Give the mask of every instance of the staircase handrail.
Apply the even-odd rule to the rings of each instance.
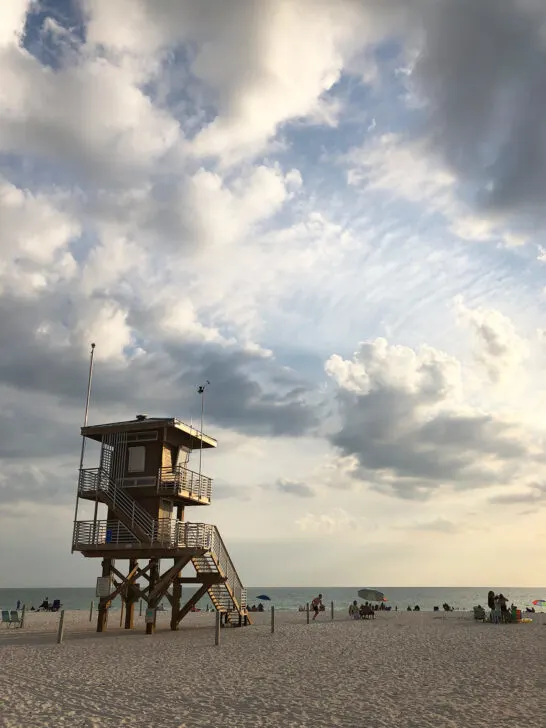
[[[245,600],[246,591],[232,561],[218,529],[216,526],[212,526],[212,535],[210,547],[211,552],[215,553],[219,564],[226,577],[226,583],[230,588],[236,600],[238,608],[246,609],[246,598]]]
[[[154,536],[154,530],[155,522],[152,516],[134,499],[122,488],[118,487],[116,483],[105,470],[99,467],[94,469],[82,469],[80,472],[80,492],[91,492],[99,490],[109,496],[110,503],[113,509],[119,509],[129,519],[132,524],[138,526],[152,541]],[[91,487],[88,486],[91,480]]]

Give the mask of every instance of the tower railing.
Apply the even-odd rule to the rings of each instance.
[[[123,488],[118,487],[103,468],[95,468],[93,469],[81,469],[79,479],[79,495],[88,495],[94,493],[98,496],[100,492],[102,498],[112,510],[120,512],[125,517],[132,527],[136,527],[149,538],[153,540],[154,530],[154,519],[137,501],[127,494]]]
[[[76,522],[74,531],[73,542],[75,547],[127,544],[140,545],[144,548],[159,545],[166,548],[176,548],[183,547],[199,549],[203,551],[208,551],[211,540],[211,532],[215,527],[208,524],[190,523],[167,518],[153,520],[152,535],[149,541],[141,542],[122,521],[112,519],[96,521],[90,520]]]
[[[174,468],[166,467],[160,468],[158,474],[158,487],[164,490],[172,489],[175,493],[180,494],[186,492],[192,497],[200,499],[211,499],[212,489],[212,479],[189,469],[182,465],[179,465]]]

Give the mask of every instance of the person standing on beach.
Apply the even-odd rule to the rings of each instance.
[[[323,606],[322,599],[322,594],[319,594],[318,597],[315,597],[312,602],[311,605],[314,611],[313,621],[315,620],[319,613],[320,608]]]

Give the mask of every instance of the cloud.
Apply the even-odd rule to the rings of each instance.
[[[24,28],[25,18],[30,5],[30,0],[12,0],[11,2],[2,4],[0,8],[0,46],[12,45],[18,43]]]
[[[438,533],[451,534],[458,533],[461,528],[450,520],[443,517],[439,517],[429,521],[419,522],[407,527],[410,530]]]
[[[275,489],[282,493],[292,495],[303,498],[311,498],[316,495],[314,490],[307,483],[281,478],[275,482]]]
[[[112,4],[96,0],[89,0],[88,38],[90,43],[121,51],[149,55],[191,41],[195,49],[190,59],[191,74],[206,90],[213,117],[194,137],[191,147],[195,155],[220,157],[228,163],[258,153],[284,122],[302,117],[322,115],[327,123],[331,123],[331,108],[324,117],[325,104],[321,97],[339,80],[345,62],[359,49],[366,30],[366,17],[358,3],[349,2],[333,3],[326,0],[265,0],[257,5],[247,0],[235,0],[228,5],[218,0],[208,0],[197,5],[189,0],[178,2],[142,0]]]
[[[402,202],[411,204],[426,221],[428,226],[435,223],[435,217],[441,215],[453,236],[463,240],[481,242],[502,240],[506,246],[517,246],[526,240],[506,226],[506,222],[491,210],[486,213],[476,214],[471,204],[461,196],[460,180],[448,164],[431,154],[426,137],[410,139],[400,133],[386,133],[366,141],[363,145],[353,148],[339,159],[346,168],[348,183],[367,195],[381,193],[388,195],[387,199],[381,199],[381,204],[391,209]],[[394,208],[394,214],[402,215],[404,211]]]
[[[408,347],[389,345],[384,338],[362,343],[351,361],[334,354],[326,363],[326,371],[337,385],[340,426],[329,434],[330,441],[344,456],[357,458],[354,475],[373,484],[378,490],[404,498],[425,499],[443,486],[459,488],[476,488],[512,482],[523,464],[539,457],[539,453],[529,433],[523,433],[514,423],[464,404],[461,364],[455,359],[429,346],[423,346],[417,352]]]
[[[304,532],[312,534],[331,535],[342,532],[357,530],[358,524],[357,520],[349,515],[344,509],[338,507],[333,509],[331,513],[325,514],[319,514],[307,513],[303,518],[296,520],[296,525]]]
[[[52,160],[60,178],[76,177],[80,185],[131,186],[139,179],[144,180],[151,169],[179,140],[179,125],[167,112],[154,106],[141,88],[145,78],[134,67],[117,65],[104,58],[91,55],[72,58],[58,69],[47,68],[22,48],[15,45],[0,51],[0,151]]]
[[[529,356],[529,345],[523,338],[518,335],[511,320],[496,310],[479,307],[472,309],[466,307],[461,300],[457,300],[457,312],[461,323],[471,328],[476,343],[475,354],[476,359],[485,369],[490,380],[495,383],[502,383],[516,374],[523,363]]]
[[[546,485],[540,484],[533,484],[531,487],[525,490],[518,490],[508,493],[496,495],[488,499],[488,502],[497,505],[512,505],[524,503],[537,503],[537,504],[546,502]]]
[[[63,573],[84,583],[97,566],[67,555],[90,341],[97,341],[91,422],[131,418],[139,411],[197,421],[201,412],[197,385],[210,378],[205,403],[205,429],[218,437],[221,447],[206,460],[216,499],[206,519],[218,524],[228,544],[241,542],[236,562],[245,583],[256,583],[288,537],[293,581],[351,580],[355,564],[342,556],[348,536],[356,559],[379,564],[376,576],[394,583],[411,571],[424,581],[449,572],[468,583],[469,559],[453,560],[455,532],[437,540],[433,556],[418,544],[427,540],[395,524],[447,531],[465,520],[469,500],[483,529],[457,544],[471,555],[487,553],[482,536],[528,542],[533,516],[506,536],[506,510],[491,507],[486,497],[521,497],[536,511],[544,474],[542,406],[546,400],[533,347],[506,318],[531,331],[540,327],[543,276],[536,255],[535,231],[515,214],[529,203],[495,207],[488,186],[499,174],[479,178],[480,153],[496,152],[496,124],[506,113],[491,114],[491,133],[468,130],[488,142],[475,144],[476,168],[449,154],[452,134],[437,125],[440,102],[455,90],[436,88],[425,72],[451,3],[446,0],[426,16],[427,0],[232,0],[90,0],[57,6],[13,1],[0,8],[0,498],[4,555],[22,530],[36,534],[34,550],[0,564],[1,578],[11,580]],[[452,299],[460,293],[466,307],[457,327]],[[367,340],[352,358],[356,330]],[[467,350],[468,331],[475,339],[474,360]],[[472,561],[476,583],[484,566]],[[286,523],[287,496],[295,513]],[[523,580],[521,559],[512,572]],[[340,510],[340,491],[351,503]],[[279,566],[278,583],[288,583]]]
[[[542,89],[546,79],[546,50],[543,36],[546,19],[544,4],[538,1],[507,0],[501,3],[491,0],[476,3],[471,0],[446,0],[435,4],[420,4],[414,17],[422,23],[422,45],[412,72],[412,81],[426,102],[427,133],[430,147],[443,158],[454,172],[474,185],[476,201],[484,208],[503,215],[531,211],[541,216],[543,198],[546,191],[546,141],[542,124],[545,110]]]

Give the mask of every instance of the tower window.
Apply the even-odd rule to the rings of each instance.
[[[146,448],[143,446],[134,446],[128,448],[128,473],[144,472],[145,468],[145,452]]]

